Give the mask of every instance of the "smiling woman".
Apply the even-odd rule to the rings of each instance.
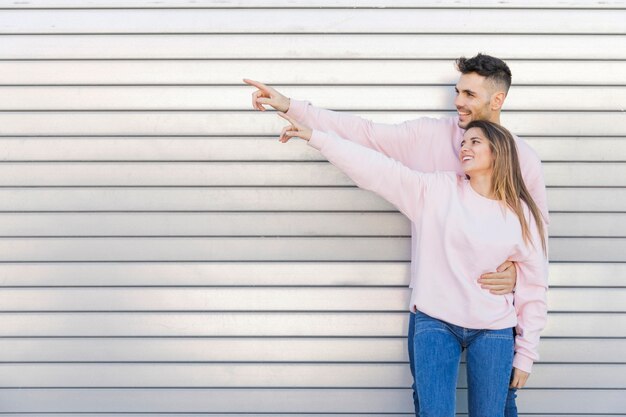
[[[454,417],[458,365],[462,351],[467,349],[467,367],[469,411],[473,415],[502,415],[507,402],[507,389],[513,368],[512,387],[522,389],[538,356],[539,334],[547,321],[547,250],[542,216],[523,181],[514,137],[503,127],[487,121],[475,120],[467,125],[459,155],[466,178],[451,172],[423,173],[412,170],[380,153],[329,133],[312,130],[281,113],[291,124],[281,132],[281,141],[286,142],[293,137],[303,138],[349,176],[359,187],[376,192],[389,201],[416,224],[421,233],[421,240],[430,243],[413,247],[419,258],[409,305],[414,315],[412,345],[415,385],[421,414]],[[495,269],[503,258],[514,261],[525,277],[518,282],[514,296],[490,295],[471,278]]]

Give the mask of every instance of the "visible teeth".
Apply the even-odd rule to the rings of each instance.
[[[463,160],[464,161],[470,160],[474,158],[468,156],[466,157],[464,157]]]

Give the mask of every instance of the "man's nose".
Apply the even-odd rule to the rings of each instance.
[[[462,107],[462,99],[459,93],[455,96],[454,103],[455,107]]]

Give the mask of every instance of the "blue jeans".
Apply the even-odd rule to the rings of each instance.
[[[517,417],[517,408],[515,403],[516,389],[508,389],[512,371],[512,362],[514,350],[514,332],[511,328],[500,330],[478,330],[462,328],[431,317],[420,312],[410,314],[408,340],[410,366],[414,381],[412,386],[416,417],[454,417],[456,405],[456,385],[461,352],[467,348],[467,372],[469,417]]]

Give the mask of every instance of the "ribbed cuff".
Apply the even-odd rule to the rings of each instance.
[[[285,114],[294,119],[300,121],[304,114],[306,106],[309,104],[307,101],[298,100],[294,99],[290,99],[290,103],[288,111]]]
[[[517,368],[525,372],[530,373],[531,373],[532,368],[533,364],[533,360],[530,358],[522,354],[518,353],[517,352],[514,356],[513,363],[513,367]]]
[[[318,150],[321,150],[323,146],[326,142],[328,140],[328,136],[324,133],[316,130],[312,130],[312,132],[310,140],[308,141],[308,145]]]

